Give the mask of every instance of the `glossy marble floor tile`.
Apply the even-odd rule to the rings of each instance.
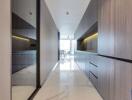
[[[57,67],[54,69],[46,82],[44,86],[43,86],[35,97],[34,100],[103,100],[97,92],[91,83],[82,71],[80,71],[78,67],[74,61],[73,57],[68,59],[62,60],[61,60]]]
[[[35,89],[35,87],[31,86],[13,86],[12,89],[12,100],[27,100],[33,92]]]

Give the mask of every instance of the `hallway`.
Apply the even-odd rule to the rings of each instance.
[[[74,57],[72,56],[73,57],[68,57],[64,59],[61,59],[61,60],[58,64],[52,71],[45,84],[40,90],[36,96],[35,96],[34,100],[82,100],[80,99],[87,100],[102,100],[100,96],[97,92],[96,90],[88,79],[82,71],[80,71],[78,67],[74,61]]]
[[[1,45],[0,54],[0,100],[132,100],[132,37],[132,0],[0,0],[0,35],[0,47]]]

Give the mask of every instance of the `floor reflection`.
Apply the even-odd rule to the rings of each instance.
[[[75,71],[79,69],[76,67],[75,66],[74,60],[74,56],[67,55],[63,60],[62,58],[59,65],[60,71]]]
[[[31,95],[36,88],[36,64],[29,66],[28,67],[21,70],[17,72],[12,75],[12,100],[27,100]]]

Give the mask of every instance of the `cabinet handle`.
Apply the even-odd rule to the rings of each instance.
[[[97,80],[98,78],[94,73],[90,71],[91,75],[92,74]]]
[[[89,62],[90,64],[96,67],[99,67],[91,62]]]
[[[132,100],[132,90],[131,88],[131,93],[130,100]]]

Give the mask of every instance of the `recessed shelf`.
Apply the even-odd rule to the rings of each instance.
[[[98,42],[98,30],[97,23],[96,23],[88,30],[89,31],[85,33],[81,38],[77,40],[77,49],[83,51],[93,52],[97,53],[97,49],[98,45],[97,46]]]

